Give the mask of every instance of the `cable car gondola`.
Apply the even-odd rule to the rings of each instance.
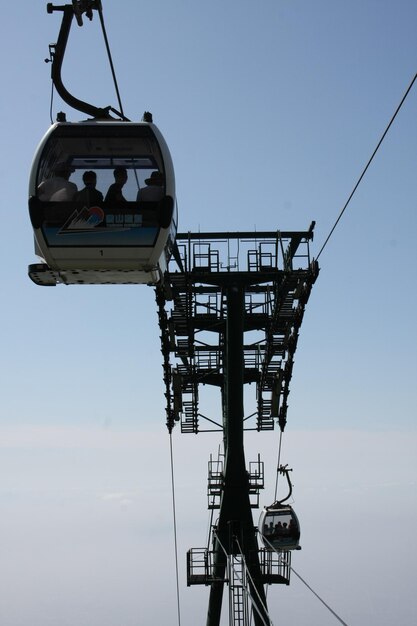
[[[57,122],[49,129],[41,141],[34,158],[29,182],[29,210],[35,238],[35,252],[47,263],[30,266],[29,275],[36,283],[46,285],[60,282],[68,284],[139,283],[154,284],[160,280],[167,267],[167,262],[175,239],[177,223],[174,170],[169,150],[160,131],[152,122],[135,122],[100,120],[91,120],[77,123]],[[89,185],[84,182],[93,173],[96,179],[95,192],[89,191]],[[126,179],[123,183],[114,182],[118,174]],[[109,190],[116,187],[117,193],[110,194]]]
[[[260,516],[259,523],[260,534],[265,547],[268,550],[286,551],[290,550],[301,549],[299,545],[300,533],[300,526],[299,521],[293,509],[290,505],[283,503],[291,496],[292,490],[292,485],[289,476],[289,470],[285,467],[281,466],[279,472],[286,475],[290,490],[288,495],[280,501],[277,501],[269,507],[265,507]]]
[[[92,118],[81,122],[67,122],[63,112],[42,138],[33,160],[29,185],[29,213],[34,232],[35,252],[43,262],[29,266],[29,277],[38,285],[75,284],[117,284],[138,283],[155,284],[163,278],[175,242],[177,223],[174,170],[169,150],[163,136],[154,124],[150,113],[145,113],[142,122],[131,122],[124,115],[119,96],[120,112],[111,107],[99,108],[76,98],[64,87],[61,77],[61,69],[73,17],[81,27],[83,13],[91,20],[95,11],[99,12],[111,64],[113,69],[99,0],[73,0],[72,4],[61,6],[47,5],[48,13],[63,11],[63,17],[57,43],[50,46],[53,84],[64,101]],[[120,119],[110,116],[114,112]]]

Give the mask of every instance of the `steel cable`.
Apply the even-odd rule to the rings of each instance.
[[[107,35],[104,20],[101,2],[99,2],[99,7],[98,9],[101,26],[102,31],[107,53],[109,61],[116,93],[120,110],[122,118],[125,118],[119,90],[115,71],[111,53]]]
[[[178,552],[177,539],[176,512],[175,492],[174,473],[173,450],[172,441],[172,433],[169,433],[170,443],[170,453],[171,475],[172,502],[173,514],[174,540],[175,559],[176,581],[177,604],[178,626],[181,626],[180,597],[179,586]]]
[[[316,258],[317,261],[320,256],[337,226],[341,218],[349,204],[358,187],[365,175],[369,167],[382,143],[389,130],[414,84],[417,78],[417,72],[413,78],[396,110],[373,152],[357,182],[347,200],[330,232],[322,246]]]
[[[267,607],[265,606],[255,585],[252,577],[248,568],[246,564],[246,562],[242,549],[237,538],[235,538],[238,547],[245,567],[246,573],[249,579],[252,584],[252,586],[255,591],[258,598],[259,602],[267,615],[270,622],[270,625],[273,626],[273,622],[268,613]]]
[[[270,623],[269,625],[267,624],[258,607],[254,601],[249,590],[240,577],[233,564],[230,560],[230,566],[233,570],[234,574],[241,584],[250,599],[252,603],[252,607],[255,609],[258,614],[264,625],[264,626],[273,626],[273,625],[268,615],[268,619]],[[214,536],[215,536],[227,559],[228,557],[233,555],[228,555],[226,550],[219,538],[217,534],[214,531]]]
[[[304,584],[320,601],[336,618],[344,626],[348,626],[348,624],[340,618],[334,610],[315,592],[312,588],[294,569],[290,564],[289,568]],[[265,543],[269,545],[271,550],[273,550],[279,557],[282,563],[282,558],[280,552],[274,548],[274,547],[262,533],[262,537]]]
[[[275,487],[274,502],[276,502],[277,501],[278,483],[280,464],[281,453],[282,437],[282,430],[280,430],[279,446],[278,450],[277,469]]]

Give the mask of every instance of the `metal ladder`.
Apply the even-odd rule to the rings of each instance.
[[[248,626],[249,623],[248,618],[249,614],[248,607],[248,595],[246,591],[246,576],[245,567],[241,555],[229,555],[228,559],[229,575],[229,624],[232,626]]]

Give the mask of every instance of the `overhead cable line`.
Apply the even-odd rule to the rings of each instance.
[[[252,584],[252,586],[255,591],[258,598],[260,604],[265,612],[268,616],[268,618],[270,621],[271,626],[273,626],[273,623],[271,619],[268,614],[267,608],[263,602],[260,596],[259,592],[254,583],[253,579],[247,566],[244,554],[237,538],[235,536],[235,540],[239,550],[246,572],[246,574]],[[253,613],[253,611],[252,610],[251,617]]]
[[[169,433],[170,445],[170,452],[171,474],[172,503],[173,513],[174,546],[175,554],[176,585],[177,602],[177,606],[178,626],[181,626],[180,598],[179,585],[178,553],[177,540],[176,512],[175,488],[174,477],[173,447],[172,444],[172,432]]]
[[[345,626],[348,626],[346,622],[342,620],[330,606],[319,596],[303,578],[296,572],[292,566],[290,566],[291,571],[300,579],[303,583],[322,603],[336,618],[339,622]]]
[[[321,248],[316,258],[318,260],[339,222],[342,216],[349,204],[358,187],[365,175],[378,150],[406,99],[414,84],[417,78],[417,72],[413,78],[402,99],[390,121],[365,167],[341,211],[335,223]]]
[[[280,431],[279,446],[278,450],[277,467],[276,478],[275,487],[274,502],[277,502],[278,481],[280,470],[279,472],[281,465],[280,460],[281,454],[282,436],[283,432],[281,429]]]
[[[304,584],[320,601],[336,618],[343,626],[348,626],[348,624],[340,618],[334,610],[315,592],[312,588],[294,569],[290,564],[289,567],[290,569]],[[274,551],[278,556],[281,564],[282,560],[282,556],[280,552],[270,543],[266,537],[262,533],[262,537],[265,543],[269,545],[270,549]]]
[[[259,609],[257,605],[254,601],[250,592],[247,585],[243,581],[233,564],[233,560],[230,558],[230,566],[234,573],[234,574],[242,586],[246,593],[250,599],[253,607],[256,611],[265,626],[273,626],[273,622],[269,616],[268,617],[269,624],[267,624]],[[228,554],[219,537],[217,533],[213,532],[214,536],[217,540],[225,555],[226,559],[234,556]],[[246,564],[243,557],[243,554],[241,553],[246,570]],[[261,606],[265,609],[264,605],[261,601]]]
[[[104,20],[102,6],[100,0],[98,9],[101,26],[104,40],[109,61],[116,93],[121,114],[123,119],[125,118],[122,104],[115,71],[111,53],[107,35]]]
[[[52,80],[51,84],[51,88],[50,107],[50,119],[52,125],[54,123],[53,118],[53,106],[54,88],[54,84]]]

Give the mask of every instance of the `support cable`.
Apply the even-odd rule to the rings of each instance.
[[[312,588],[294,569],[290,564],[289,568],[304,584],[320,601],[336,618],[343,626],[348,626],[348,624],[339,617],[335,611],[315,592]],[[263,533],[262,535],[264,542],[269,545],[270,549],[274,551],[278,555],[280,563],[282,563],[282,557],[280,552],[270,543]]]
[[[122,118],[125,118],[122,104],[115,71],[111,53],[107,35],[104,20],[102,6],[100,0],[98,11],[104,40],[111,70],[119,106]]]
[[[175,552],[175,559],[176,581],[177,604],[178,626],[181,626],[180,600],[179,583],[178,555],[177,538],[176,515],[175,493],[174,474],[173,450],[172,441],[172,432],[169,433],[170,445],[170,452],[171,474],[172,501],[173,511],[174,542]]]
[[[251,575],[248,567],[247,567],[245,558],[241,547],[237,538],[236,536],[235,539],[239,550],[245,567],[246,573],[249,579],[252,584],[252,586],[255,591],[258,598],[260,604],[264,610],[267,615],[270,622],[270,625],[273,626],[273,622],[269,616],[267,608],[263,602],[255,585],[253,579]]]
[[[358,187],[365,175],[378,150],[389,130],[402,106],[413,86],[417,78],[417,72],[413,78],[396,110],[384,132],[358,180],[347,200],[330,232],[320,250],[316,258],[316,262],[320,256],[337,226],[342,216],[349,204]]]
[[[233,570],[234,574],[241,584],[251,601],[253,607],[256,611],[263,622],[264,626],[273,626],[272,622],[268,615],[269,624],[266,623],[264,618],[255,602],[254,602],[250,591],[247,587],[243,582],[235,568],[232,561],[230,559],[230,566]],[[215,536],[227,559],[233,555],[228,555],[226,550],[219,538],[217,534],[214,531],[214,536]]]
[[[275,503],[277,500],[278,484],[278,480],[280,471],[279,471],[281,466],[280,461],[281,454],[282,436],[282,430],[280,430],[279,446],[278,450],[277,469],[275,486],[274,501]]]
[[[278,488],[278,484],[280,471],[279,471],[281,464],[280,462],[281,454],[282,438],[283,430],[280,429],[279,446],[278,448],[277,463],[276,479],[275,483],[274,502],[278,501],[277,500]],[[265,597],[267,598],[268,594],[269,586],[265,584]]]
[[[279,476],[280,472],[279,471],[281,463],[280,462],[281,455],[282,437],[283,432],[280,428],[279,446],[278,447],[277,464],[276,479],[275,483],[274,500],[275,503],[277,500],[278,486]],[[269,585],[265,585],[265,596],[267,599],[268,595]]]
[[[322,599],[300,575],[296,572],[292,566],[290,566],[291,571],[301,580],[304,584],[323,604],[336,618],[339,622],[345,626],[348,626],[346,622],[342,620],[330,606]]]
[[[53,108],[54,90],[54,84],[52,80],[51,82],[51,89],[50,108],[50,119],[52,125],[53,123]]]

